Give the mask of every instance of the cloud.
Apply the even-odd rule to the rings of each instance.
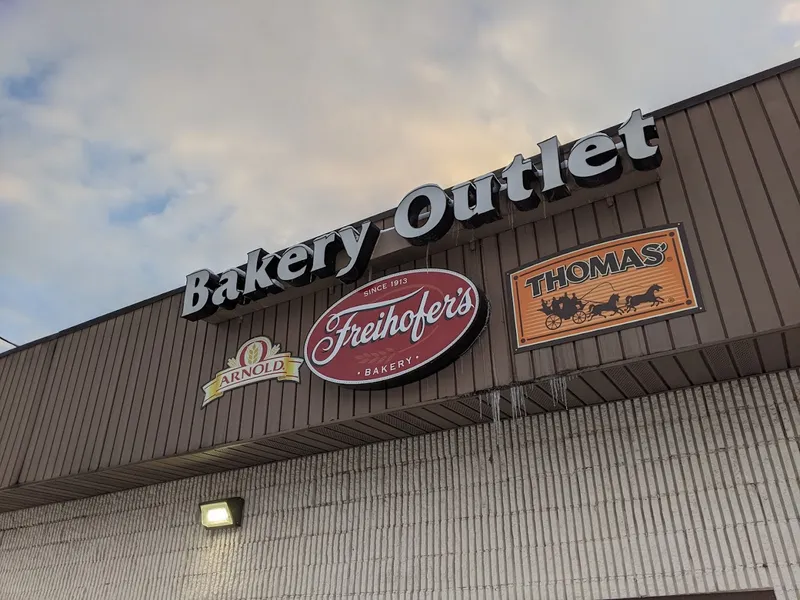
[[[783,6],[780,13],[780,21],[784,23],[800,23],[800,2],[791,2]]]
[[[539,141],[557,133],[563,142],[622,120],[633,108],[654,109],[794,57],[795,27],[786,24],[784,4],[770,0],[756,3],[617,0],[569,3],[488,0],[387,3],[350,0],[339,2],[191,2],[123,3],[83,0],[71,2],[33,0],[0,4],[0,275],[5,279],[0,295],[0,333],[22,342],[181,285],[185,274],[201,267],[221,269],[240,262],[257,245],[273,250],[396,205],[407,191],[430,180],[448,186],[503,165],[517,152],[533,154]],[[793,37],[785,40],[775,33],[789,28]]]

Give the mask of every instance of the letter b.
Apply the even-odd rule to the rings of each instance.
[[[184,293],[182,317],[193,322],[209,316],[215,312],[217,308],[211,301],[212,291],[217,285],[219,280],[217,276],[207,269],[203,269],[187,275],[187,281]]]

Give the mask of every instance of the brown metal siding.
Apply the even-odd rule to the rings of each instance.
[[[87,360],[86,367],[81,370],[82,380],[74,395],[79,395],[77,410],[73,416],[73,423],[71,429],[64,427],[64,433],[59,448],[58,459],[54,467],[54,472],[59,474],[72,473],[74,468],[73,460],[86,436],[86,426],[90,421],[87,417],[87,412],[91,410],[96,399],[95,395],[96,389],[95,379],[99,380],[102,375],[103,363],[111,331],[113,331],[113,322],[107,321],[97,326],[94,337],[91,352]]]
[[[574,211],[570,211],[557,214],[552,218],[555,238],[559,250],[574,247],[578,245],[577,232],[575,224]],[[575,343],[570,344],[563,344],[553,347],[553,355],[554,363],[559,366],[558,371],[574,371],[578,366]],[[512,316],[508,315],[507,319],[512,320]],[[515,266],[512,264],[510,268]]]
[[[770,96],[770,115],[765,112],[760,91],[767,92],[770,86],[760,86],[742,90],[733,94],[733,99],[736,105],[756,164],[761,175],[760,180],[770,202],[774,217],[777,221],[782,234],[782,240],[788,248],[796,274],[800,264],[800,238],[797,234],[796,224],[800,218],[800,207],[797,201],[797,169],[798,155],[795,149],[800,140],[800,133],[797,129],[796,106],[800,101],[800,86],[796,85],[800,70],[792,72],[781,78],[787,85],[792,106],[787,105],[787,97]],[[776,142],[779,131],[784,147],[789,150],[789,154],[784,154]],[[784,110],[777,110],[777,106],[783,106]],[[788,143],[793,137],[793,144]]]
[[[142,309],[138,331],[133,353],[129,360],[130,368],[125,379],[119,382],[123,387],[123,394],[117,393],[117,399],[120,403],[120,409],[116,423],[112,422],[114,435],[110,444],[107,439],[108,452],[102,466],[115,466],[126,462],[122,455],[126,450],[126,439],[128,440],[127,452],[130,448],[131,431],[135,431],[136,423],[134,419],[138,411],[135,401],[140,389],[144,388],[142,381],[147,375],[147,369],[149,362],[149,356],[154,344],[157,333],[158,319],[158,307],[153,304]]]
[[[104,434],[103,440],[99,447],[98,467],[102,468],[110,465],[112,453],[117,436],[120,423],[120,416],[123,409],[130,374],[133,368],[134,357],[141,348],[142,341],[146,330],[146,321],[142,322],[148,307],[135,311],[132,315],[129,326],[128,336],[122,340],[120,363],[118,372],[112,383],[113,392],[110,391],[111,410]]]
[[[91,447],[92,437],[97,430],[97,424],[104,401],[104,391],[107,387],[108,373],[113,363],[114,352],[118,341],[115,337],[121,324],[121,318],[107,322],[102,337],[98,358],[87,394],[86,409],[81,420],[80,429],[75,443],[71,445],[70,460],[65,462],[65,471],[72,473],[81,471],[81,465],[84,461],[86,449]]]
[[[270,382],[259,382],[254,389],[254,401],[255,405],[254,416],[254,420],[252,428],[252,436],[255,438],[263,436],[266,432],[269,405],[267,401],[269,397],[270,389]],[[276,316],[276,312],[275,307],[271,307],[258,313],[262,324],[257,330],[275,342],[280,343],[274,336]],[[323,294],[325,298],[324,302],[327,302],[327,290],[318,293]]]
[[[43,407],[38,417],[42,424],[29,449],[35,453],[27,477],[27,481],[43,480],[46,467],[50,464],[50,454],[56,437],[60,440],[62,417],[62,410],[68,403],[64,397],[69,381],[69,375],[77,371],[73,366],[76,358],[79,354],[80,343],[88,333],[88,329],[74,335],[59,339],[57,343],[61,350],[59,358],[55,366],[54,377]]]
[[[165,448],[168,441],[168,433],[171,425],[173,412],[180,408],[180,394],[185,392],[178,387],[178,382],[184,369],[188,368],[192,352],[199,350],[191,347],[192,335],[198,327],[189,324],[183,319],[179,318],[180,302],[174,302],[174,297],[170,309],[171,321],[177,321],[174,328],[167,332],[172,334],[169,360],[161,367],[169,367],[165,371],[165,383],[159,387],[160,393],[160,411],[153,414],[148,431],[156,436],[152,438],[153,446],[149,445],[150,440],[146,440],[147,459],[151,456],[155,458],[165,456]]]
[[[797,330],[775,335],[785,350],[765,338],[727,350],[694,350],[690,348],[800,324],[800,238],[796,231],[800,219],[797,180],[800,175],[800,71],[794,71],[661,118],[658,125],[664,161],[658,182],[382,271],[371,272],[362,281],[403,270],[429,266],[463,272],[484,290],[493,311],[487,330],[465,355],[433,377],[387,391],[353,392],[319,380],[304,367],[299,385],[271,381],[237,389],[201,410],[201,386],[213,378],[246,339],[265,334],[288,351],[300,356],[306,332],[327,307],[357,286],[338,284],[220,324],[191,323],[179,318],[181,297],[175,295],[0,359],[0,409],[5,419],[0,428],[0,449],[9,459],[0,471],[1,487],[191,452],[403,407],[411,408],[404,416],[365,427],[364,421],[334,426],[342,440],[373,440],[460,424],[489,406],[468,398],[445,407],[417,406],[434,399],[455,397],[487,389],[684,349],[690,351],[600,373],[587,372],[569,391],[568,404],[579,405],[648,393],[797,364],[800,347]],[[518,265],[604,237],[678,221],[684,222],[706,312],[518,354],[511,352],[504,272]],[[260,450],[227,450],[215,456],[229,465],[245,464],[257,451],[279,458],[299,449],[309,452],[327,443],[304,433]],[[546,387],[536,386],[528,401],[533,411],[550,400]]]
[[[199,360],[200,356],[195,349],[199,340],[197,334],[200,328],[193,326],[184,328],[184,336],[180,354],[181,360],[175,381],[175,388],[171,400],[167,404],[171,405],[170,417],[164,421],[168,425],[164,439],[165,443],[156,447],[162,451],[157,452],[156,456],[169,456],[176,454],[182,420],[183,410],[188,398],[191,398],[192,404],[196,405],[197,393],[196,388],[189,389],[189,376],[192,364],[195,360]],[[245,321],[251,321],[252,317],[248,320],[245,316]]]
[[[275,379],[269,382],[269,404],[266,427],[266,433],[272,433],[280,431],[280,426],[282,414],[282,404],[283,384],[278,383]],[[275,336],[272,338],[283,347],[287,347],[286,342],[288,331],[289,303],[282,303],[277,306],[275,310]]]
[[[146,364],[146,380],[140,380],[139,386],[141,393],[138,410],[134,411],[135,417],[131,419],[129,431],[129,443],[131,462],[137,462],[144,457],[146,440],[149,423],[154,421],[153,411],[155,407],[160,407],[158,391],[163,390],[163,378],[158,378],[167,368],[170,352],[166,346],[168,334],[176,325],[171,309],[176,303],[172,300],[165,300],[158,303],[154,312],[156,336]],[[157,386],[158,381],[162,382],[162,386]]]
[[[64,398],[64,409],[58,422],[52,433],[55,437],[49,460],[45,470],[44,479],[60,476],[68,449],[74,447],[76,440],[73,436],[73,429],[85,409],[86,401],[84,390],[88,382],[93,378],[94,373],[89,371],[96,362],[100,344],[98,340],[102,339],[101,333],[105,328],[106,322],[89,328],[87,337],[77,350],[77,355]]]
[[[31,435],[35,418],[40,407],[40,400],[43,388],[48,378],[47,368],[55,348],[55,343],[49,342],[20,353],[16,361],[7,361],[8,365],[3,371],[0,381],[1,389],[7,390],[2,408],[3,419],[4,423],[0,432],[0,455],[3,459],[0,469],[0,487],[5,487],[16,482],[23,464],[26,450],[31,442]],[[24,366],[28,373],[21,373]]]
[[[479,390],[491,387],[492,383],[491,371],[492,367],[490,340],[490,336],[485,331],[473,345],[468,354],[471,359],[466,361],[465,369],[472,372],[472,377],[474,381],[474,389]],[[478,286],[484,289],[482,267],[482,250],[480,242],[473,242],[463,247],[464,257],[464,273]],[[493,313],[497,310],[496,306],[492,308]],[[489,318],[494,321],[494,313]],[[411,403],[404,401],[405,406]]]
[[[102,379],[99,394],[101,401],[101,410],[97,411],[98,417],[97,424],[92,423],[92,443],[88,444],[81,463],[81,471],[94,471],[99,467],[115,408],[119,405],[117,393],[118,384],[127,350],[132,342],[131,337],[134,333],[133,327],[135,313],[128,313],[121,318],[115,319],[114,340],[111,347],[115,349],[113,357],[109,357],[107,371]]]
[[[280,340],[282,347],[288,349],[296,354],[300,352],[301,336],[300,338],[302,306],[303,298],[299,298],[288,303],[289,312],[287,318],[287,326],[286,333]],[[295,420],[295,403],[296,399],[297,385],[293,385],[281,384],[281,412],[279,430],[286,430],[293,429]]]
[[[684,112],[666,118],[666,128],[674,150],[678,171],[685,184],[685,189],[689,202],[689,208],[699,241],[696,259],[704,263],[709,274],[713,274],[708,294],[703,293],[707,303],[715,301],[721,320],[721,330],[710,331],[707,336],[737,337],[752,333],[753,327],[731,257],[730,238],[726,236],[718,214],[724,204],[716,205],[709,189],[688,117]],[[725,197],[725,205],[732,199]],[[701,341],[705,338],[701,329]],[[669,200],[666,209],[670,210]]]
[[[20,399],[16,392],[21,385],[22,378],[20,374],[27,360],[36,354],[30,349],[16,356],[11,355],[10,360],[4,361],[0,375],[0,384],[4,392],[0,400],[0,414],[4,415],[0,429],[0,448],[3,452],[4,457],[10,444],[8,438],[10,426],[18,427],[16,412],[21,404]],[[10,468],[4,459],[0,468],[4,470]],[[5,475],[0,472],[0,477],[5,480]]]
[[[229,404],[228,417],[226,425],[221,433],[223,443],[238,440],[241,418],[241,412],[243,400],[244,388],[237,388],[230,393]],[[237,332],[237,340],[235,346],[229,349],[226,358],[233,357],[241,344],[251,337],[252,320],[251,315],[247,315],[239,320],[239,326]]]

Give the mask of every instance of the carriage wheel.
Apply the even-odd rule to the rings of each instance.
[[[572,319],[575,324],[580,324],[584,323],[587,319],[587,318],[586,314],[582,311],[578,311],[573,315]]]
[[[559,316],[551,314],[547,316],[545,323],[546,327],[550,330],[556,330],[561,326],[562,320]]]

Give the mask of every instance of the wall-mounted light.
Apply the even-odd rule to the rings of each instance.
[[[206,528],[237,527],[241,525],[244,500],[239,497],[235,497],[202,503],[200,504],[201,516],[201,523]]]

